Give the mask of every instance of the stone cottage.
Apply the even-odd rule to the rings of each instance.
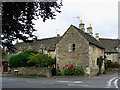
[[[101,56],[104,56],[104,49],[100,42],[95,38],[92,36],[93,32],[92,34],[92,29],[91,24],[87,29],[87,33],[86,33],[84,28],[84,24],[81,22],[78,29],[77,27],[76,27],[72,25],[70,26],[61,38],[59,42],[57,43],[56,48],[56,59],[57,64],[59,64],[61,70],[63,69],[61,68],[67,64],[70,64],[82,66],[85,69],[86,73],[86,74],[95,75],[98,71],[97,58]],[[103,64],[102,69],[104,69],[104,65]]]
[[[56,55],[55,50],[57,42],[60,40],[60,36],[59,35],[55,37],[41,39],[35,40],[34,39],[33,43],[28,43],[20,42],[22,43],[18,43],[14,46],[17,48],[16,53],[18,53],[23,52],[27,50],[33,50],[45,53],[45,54],[49,54],[49,55],[53,57],[51,58],[55,58]]]
[[[107,58],[107,60],[112,60],[110,61],[115,62],[119,63],[120,61],[118,59],[118,48],[119,44],[118,39],[111,39],[103,38],[99,38],[99,40],[105,49],[105,55]]]
[[[117,39],[113,39],[99,38],[99,34],[97,32],[95,37],[93,37],[92,29],[91,25],[87,28],[87,32],[85,32],[84,23],[81,22],[79,25],[79,28],[78,28],[73,25],[71,25],[63,35],[63,36],[60,37],[59,33],[56,37],[47,38],[35,40],[34,39],[33,43],[25,43],[23,42],[19,43],[18,40],[15,46],[17,48],[16,53],[25,52],[23,51],[29,50],[33,50],[42,52],[46,54],[48,54],[54,58],[56,58],[56,64],[59,64],[61,70],[63,69],[61,68],[67,64],[72,64],[76,65],[83,66],[84,70],[85,70],[86,74],[95,75],[98,71],[97,59],[98,57],[106,55],[108,60],[110,60],[114,62],[118,61],[118,44]],[[103,63],[102,69],[104,70],[104,65]]]

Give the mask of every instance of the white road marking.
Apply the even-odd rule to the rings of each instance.
[[[85,85],[81,84],[83,85],[79,84],[65,84],[68,86],[78,86],[87,87],[89,85]]]
[[[75,84],[79,84],[83,82],[81,81],[77,81],[73,82]]]
[[[108,83],[107,86],[107,88],[110,88],[111,86],[112,81],[116,79],[117,78],[119,77],[115,77],[111,79],[106,83]]]
[[[12,80],[14,79],[9,79]]]
[[[114,85],[117,89],[118,88],[117,83],[119,79],[117,79],[114,81]]]
[[[70,83],[70,81],[55,81],[57,82],[66,83]]]

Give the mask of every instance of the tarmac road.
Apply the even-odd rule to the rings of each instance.
[[[74,77],[76,76],[72,77],[73,76],[65,77],[58,77],[42,78],[26,78],[10,77],[2,77],[2,88],[119,88],[120,82],[119,78],[117,73],[113,73],[115,74],[108,74],[97,76],[92,77],[88,78]]]

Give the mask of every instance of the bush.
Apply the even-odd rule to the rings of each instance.
[[[70,65],[65,65],[67,66],[63,67],[63,71],[65,75],[80,75],[78,74],[84,75],[84,71],[83,67],[73,66],[72,64]]]
[[[61,70],[60,72],[59,66],[56,70],[56,74],[57,76],[61,75]]]
[[[39,54],[35,54],[29,55],[31,56],[27,58],[30,59],[26,62],[29,64],[31,63],[37,65],[35,66],[46,67],[50,65],[54,64],[55,60],[50,56],[48,54],[38,53]]]
[[[22,67],[31,66],[31,65],[27,63],[28,59],[29,56],[33,53],[37,53],[37,51],[30,50],[26,50],[28,51],[24,52],[14,55],[10,56],[10,57],[8,62],[10,67]]]
[[[28,53],[30,55],[34,53],[35,54],[39,53],[38,52],[33,50],[28,50],[23,53]]]
[[[9,62],[8,62],[10,67],[23,67],[27,66],[27,60],[29,59],[27,59],[29,56],[29,54],[25,53],[19,53],[21,54],[13,55],[10,57]]]

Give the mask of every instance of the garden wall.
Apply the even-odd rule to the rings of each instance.
[[[33,74],[40,75],[44,75],[48,77],[51,77],[52,75],[52,68],[50,67],[21,67],[17,68],[11,68],[11,74],[15,75],[13,74],[15,74],[14,70],[18,70],[18,74],[30,75]]]
[[[119,68],[108,68],[107,71],[108,72],[118,73]],[[119,72],[120,72],[120,71],[119,70]]]

